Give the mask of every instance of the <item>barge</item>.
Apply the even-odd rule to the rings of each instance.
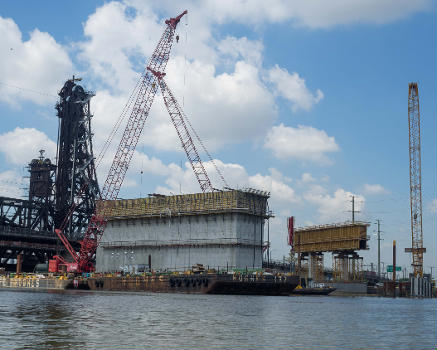
[[[57,278],[41,275],[28,275],[24,276],[16,275],[12,277],[6,276],[0,276],[0,289],[9,289],[32,290],[46,291],[55,290],[74,289],[74,280],[62,276]]]
[[[0,289],[43,290],[58,290],[77,289],[99,291],[124,291],[147,292],[178,293],[213,294],[254,295],[288,296],[298,286],[298,277],[294,276],[252,275],[222,274],[175,274],[123,276],[99,275],[94,275],[77,277],[51,276],[20,276],[10,277],[0,276]]]

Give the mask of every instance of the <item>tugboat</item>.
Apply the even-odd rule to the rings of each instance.
[[[334,291],[336,290],[336,288],[320,284],[314,287],[308,288],[304,288],[299,284],[291,293],[291,295],[328,295]]]

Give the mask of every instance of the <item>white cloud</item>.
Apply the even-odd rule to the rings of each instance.
[[[226,0],[218,1],[210,0],[204,2],[203,6],[196,11],[201,11],[218,23],[224,23],[235,21],[244,23],[257,24],[269,22],[282,22],[291,21],[298,25],[313,28],[326,28],[339,25],[358,23],[374,23],[379,24],[394,21],[405,17],[413,13],[429,9],[431,4],[431,0],[419,0],[415,1],[403,0],[334,0],[330,1],[320,0],[306,1],[274,0],[270,1],[256,0],[249,1],[241,0]],[[196,2],[186,2],[192,4]]]
[[[299,25],[315,28],[323,28],[332,27],[338,25],[345,25],[357,23],[369,23],[380,24],[387,23],[404,18],[411,14],[429,9],[431,4],[430,0],[419,0],[412,2],[408,0],[356,0],[352,1],[344,0],[336,0],[327,2],[323,0],[318,0],[314,1],[308,2],[293,1],[294,8],[296,12],[296,20]]]
[[[301,109],[308,111],[324,97],[322,90],[317,90],[315,94],[311,93],[306,86],[305,79],[301,78],[298,73],[294,72],[290,75],[287,70],[276,65],[275,67],[270,69],[268,72],[267,80],[274,84],[275,88],[277,94],[290,101],[292,105],[291,108],[295,112]]]
[[[372,195],[385,194],[389,193],[384,187],[379,184],[365,184],[364,187],[364,192],[367,194]]]
[[[348,221],[351,216],[350,212],[352,208],[351,204],[352,196],[355,196],[355,210],[360,211],[364,208],[365,200],[364,196],[355,194],[340,188],[335,191],[332,195],[328,193],[326,189],[319,185],[313,185],[303,196],[306,201],[318,207],[317,212],[318,210],[320,221],[324,223],[338,221]]]
[[[146,6],[139,8],[134,16],[129,15],[127,4],[116,2],[109,2],[98,8],[86,21],[84,27],[84,33],[88,40],[77,44],[81,51],[79,57],[88,64],[93,76],[99,79],[118,94],[122,91],[131,90],[134,83],[139,77],[134,68],[144,69],[143,56],[150,56],[163,31],[162,23],[158,23],[158,17]],[[140,67],[135,67],[135,63],[130,60],[135,57],[139,58],[142,62]]]
[[[229,56],[233,59],[233,61],[242,59],[251,64],[258,66],[261,64],[262,58],[263,45],[261,41],[254,41],[250,40],[245,37],[239,38],[229,36],[224,39],[218,43],[217,49],[222,55]]]
[[[23,194],[24,180],[17,172],[10,170],[0,173],[0,196],[15,198],[20,198]]]
[[[23,42],[21,31],[13,20],[0,17],[0,31],[2,35],[0,42],[0,73],[1,79],[4,84],[0,84],[0,99],[16,107],[19,100],[30,100],[38,104],[44,104],[48,102],[53,102],[63,81],[74,73],[72,63],[65,49],[60,45],[47,33],[42,32],[36,29],[31,32],[28,40]],[[24,88],[19,89],[15,87]]]
[[[296,195],[295,190],[288,185],[281,181],[276,179],[270,175],[265,175],[258,174],[249,177],[249,185],[252,187],[261,189],[269,191],[271,194],[273,202],[279,201],[284,202],[295,203],[299,201],[299,197]]]
[[[195,61],[186,65],[188,74],[186,81],[180,70],[185,64],[183,58],[173,58],[167,68],[168,84],[201,138],[207,140],[208,149],[215,149],[226,144],[248,140],[255,140],[264,136],[266,130],[271,126],[277,115],[274,99],[260,79],[258,68],[243,61],[237,61],[233,72],[217,74],[214,65]],[[159,149],[172,150],[181,150],[181,146],[159,94],[155,99],[154,105],[150,112],[147,135],[149,135],[141,140],[143,144]]]
[[[150,157],[146,154],[136,151],[133,156],[130,168],[138,172],[142,171],[144,174],[148,174],[166,176],[170,175],[173,165],[174,164],[166,165],[159,159],[155,157]]]
[[[301,176],[301,180],[299,180],[303,183],[307,183],[314,182],[315,180],[310,173],[303,173]]]
[[[214,161],[229,185],[233,188],[238,188],[251,187],[270,192],[272,202],[277,203],[296,203],[299,199],[294,190],[284,182],[291,180],[282,175],[276,168],[269,169],[271,174],[265,175],[258,173],[250,176],[242,165],[230,163],[224,163],[216,158]],[[156,190],[160,193],[178,193],[181,189],[183,193],[195,193],[200,191],[200,189],[189,162],[185,162],[184,169],[174,164],[170,164],[168,167],[166,183],[168,187],[158,186]],[[222,188],[223,184],[212,163],[210,162],[203,162],[205,168],[214,188]],[[163,174],[167,171],[162,171]]]
[[[297,128],[287,127],[282,124],[272,127],[268,133],[265,140],[264,147],[271,150],[275,157],[283,159],[290,158],[321,163],[330,163],[325,153],[338,151],[339,147],[336,142],[334,137],[328,136],[325,131],[316,129],[312,127],[299,125]]]
[[[429,212],[430,213],[435,215],[435,214],[437,211],[437,199],[433,199],[428,205],[427,208]]]
[[[30,162],[32,158],[36,158],[39,156],[38,151],[43,148],[46,152],[44,157],[53,158],[56,152],[56,143],[49,139],[46,134],[34,128],[22,128],[18,127],[11,131],[0,135],[0,152],[2,152],[10,163],[22,166]]]
[[[262,138],[277,116],[274,97],[261,79],[261,69],[259,65],[262,55],[263,43],[245,38],[228,37],[217,43],[212,37],[210,23],[205,18],[192,15],[189,27],[184,26],[184,20],[178,25],[178,32],[181,36],[179,43],[173,45],[171,57],[166,70],[166,81],[201,137],[206,140],[209,148],[213,149],[229,143]],[[84,30],[88,40],[78,44],[81,58],[88,63],[93,76],[105,86],[105,91],[100,90],[93,101],[95,124],[100,135],[96,135],[96,139],[102,139],[108,134],[111,123],[116,121],[121,109],[120,100],[126,100],[138,76],[136,70],[143,69],[145,64],[141,58],[150,56],[164,28],[162,19],[158,19],[148,4],[134,3],[137,11],[129,11],[127,4],[110,2],[97,9],[85,23]],[[160,150],[181,151],[181,146],[161,98],[158,93],[150,111],[144,134],[141,139],[139,145],[148,145]],[[228,69],[218,74],[215,65],[224,60],[228,63]],[[184,31],[189,32],[189,40],[184,40]]]

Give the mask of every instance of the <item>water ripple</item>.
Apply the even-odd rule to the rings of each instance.
[[[28,350],[123,349],[289,349],[431,349],[437,347],[436,318],[436,300],[326,297],[272,297],[131,293],[91,293],[81,292],[49,293],[0,291],[0,349]]]

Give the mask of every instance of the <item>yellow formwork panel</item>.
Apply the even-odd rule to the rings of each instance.
[[[169,216],[173,215],[202,213],[210,211],[227,210],[235,209],[242,210],[255,215],[266,216],[267,201],[268,197],[254,193],[250,193],[236,190],[217,192],[167,196],[156,196],[152,197],[101,202],[97,203],[98,212],[109,220],[113,218],[150,216],[163,215]]]
[[[295,251],[303,253],[338,251],[345,251],[366,249],[367,233],[367,227],[370,226],[366,223],[347,223],[342,225],[340,224],[329,226],[323,226],[308,228],[297,229],[295,230],[293,239]]]

